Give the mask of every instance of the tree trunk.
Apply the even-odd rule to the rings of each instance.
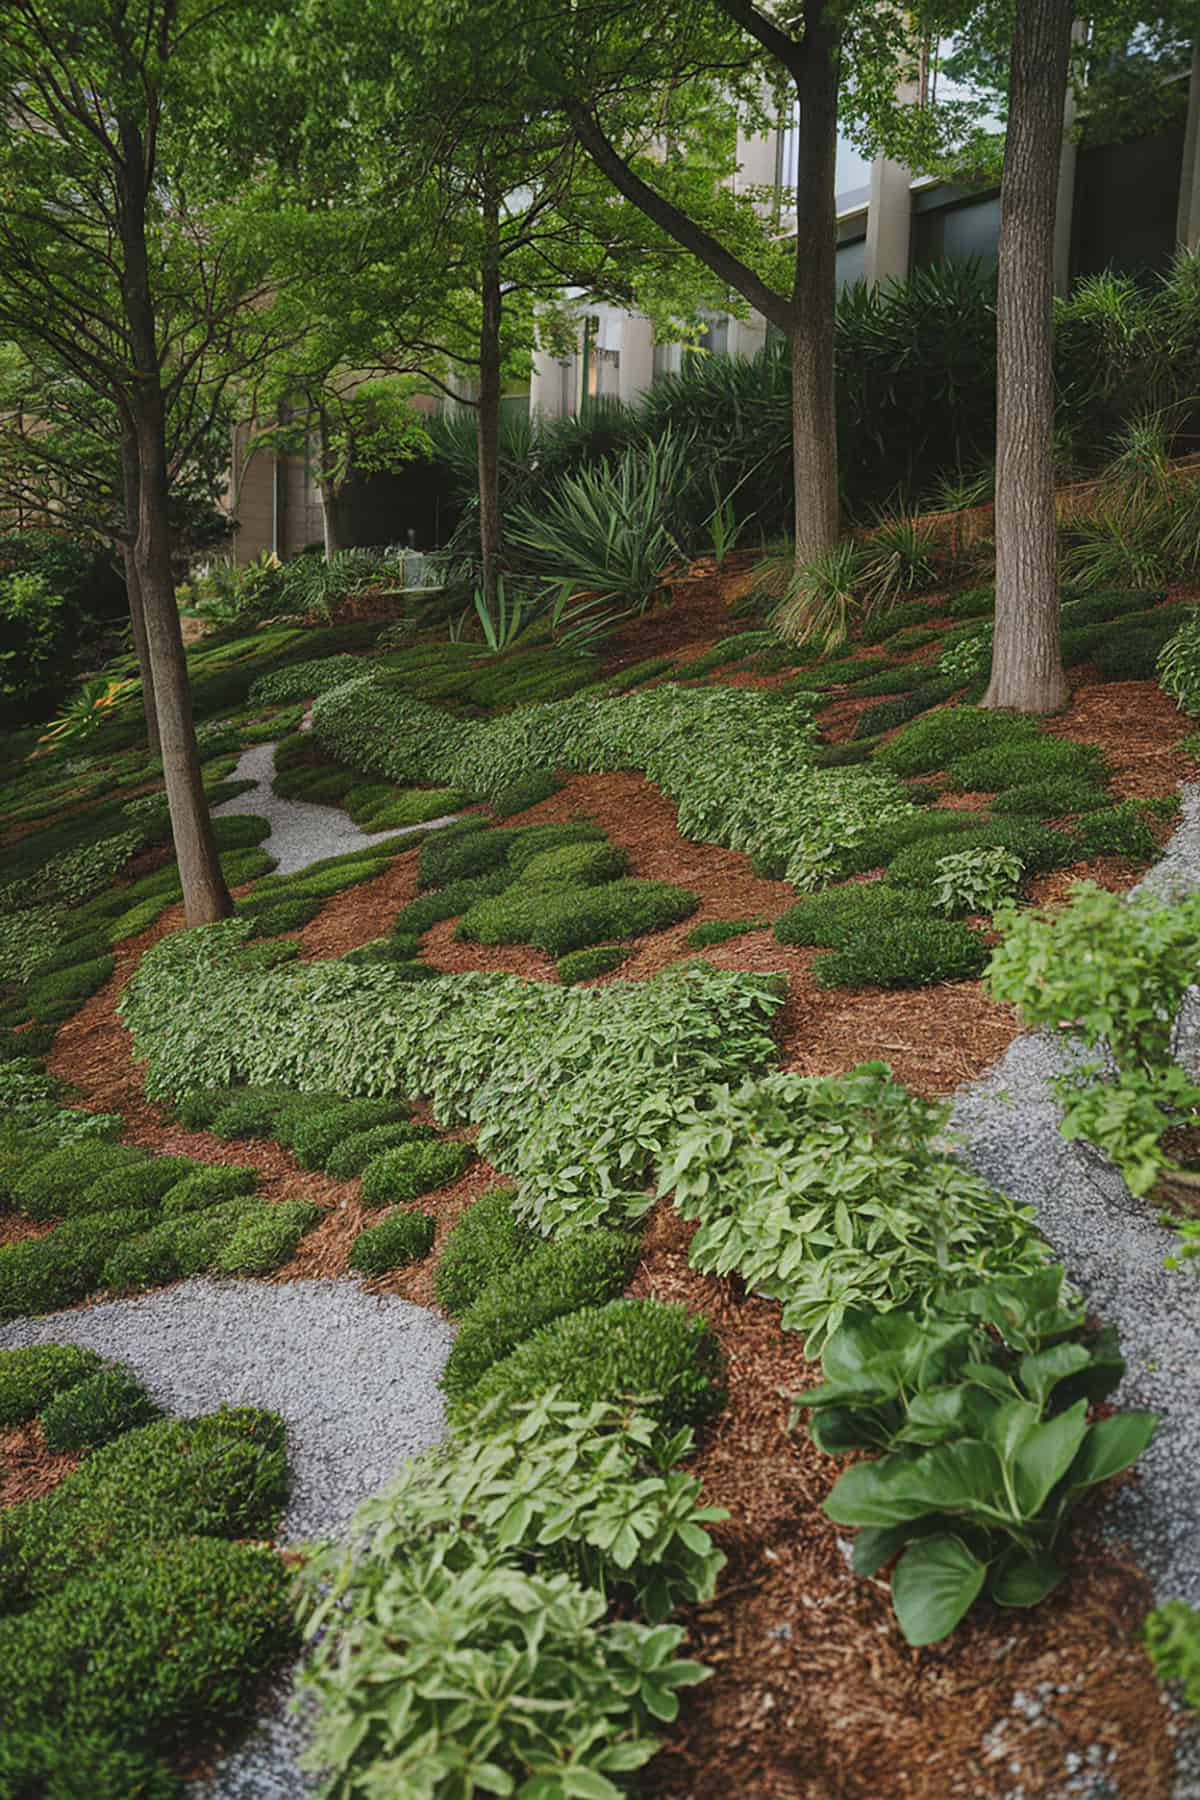
[[[121,209],[123,299],[134,370],[129,410],[138,456],[138,528],[133,551],[153,679],[168,806],[188,925],[212,922],[230,915],[232,903],[221,867],[205,794],[192,718],[191,698],[172,571],[164,406],[145,234],[144,148],[137,128],[127,117],[120,120],[123,151]]]
[[[323,410],[319,414],[318,432],[318,446],[319,464],[318,489],[321,503],[324,558],[327,565],[331,563],[341,547],[339,529],[336,482],[332,470],[327,416]]]
[[[836,546],[839,523],[837,440],[834,387],[834,348],[836,292],[836,222],[835,177],[840,44],[839,31],[824,18],[824,0],[809,0],[806,11],[804,63],[795,80],[799,106],[796,206],[797,221],[791,333],[792,429],[796,564],[798,568]]]
[[[122,419],[121,442],[125,531],[121,549],[134,646],[138,664],[149,752],[152,758],[160,758],[161,750],[152,669],[134,548],[138,527],[139,501],[139,480],[137,444],[131,421]]]
[[[477,400],[477,440],[479,495],[479,517],[483,594],[490,612],[496,616],[500,570],[501,532],[500,498],[501,326],[502,304],[499,247],[498,204],[490,198],[484,204],[484,251],[482,269],[482,318],[479,346],[479,382]]]
[[[983,705],[1042,715],[1062,708],[1068,695],[1061,654],[1052,440],[1053,419],[1052,322],[1056,203],[1073,0],[1018,0],[1014,28],[1007,135],[1002,182],[997,305],[997,446],[995,502],[996,580],[995,636],[991,679]]]

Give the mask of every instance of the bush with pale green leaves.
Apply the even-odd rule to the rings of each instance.
[[[1011,898],[1019,885],[1024,869],[1021,859],[1015,852],[998,845],[945,853],[937,862],[932,901],[936,910],[951,916],[963,914],[992,914],[1003,901]]]

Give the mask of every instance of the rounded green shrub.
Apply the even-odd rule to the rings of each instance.
[[[324,902],[320,897],[298,897],[278,900],[252,912],[253,935],[260,937],[270,937],[299,929],[318,915]],[[249,910],[242,906],[239,911]]]
[[[453,1226],[447,1239],[434,1274],[434,1292],[439,1305],[453,1318],[461,1318],[489,1285],[533,1255],[546,1241],[512,1215],[513,1190],[502,1186],[488,1190],[468,1207]]]
[[[453,1398],[468,1393],[491,1366],[507,1356],[541,1326],[584,1307],[596,1307],[622,1293],[640,1256],[639,1240],[631,1234],[597,1229],[547,1244],[512,1269],[497,1276],[471,1306],[464,1317],[440,1381],[444,1391]]]
[[[605,844],[607,840],[601,827],[586,820],[577,819],[559,823],[549,823],[524,827],[511,833],[507,851],[507,862],[514,874],[523,874],[532,860],[548,852],[572,846]]]
[[[162,1412],[132,1371],[121,1365],[108,1365],[59,1394],[42,1409],[41,1420],[46,1446],[52,1451],[58,1452],[94,1449],[135,1428],[149,1424]]]
[[[140,1749],[105,1731],[71,1732],[42,1728],[25,1732],[7,1732],[0,1741],[0,1796],[38,1795],[39,1800],[183,1800],[183,1785],[179,1777],[151,1751]]]
[[[393,923],[393,929],[407,935],[421,935],[435,924],[464,913],[478,901],[502,893],[512,881],[512,870],[506,864],[478,876],[461,878],[420,896],[399,911]]]
[[[507,1417],[509,1406],[557,1386],[561,1398],[585,1405],[637,1396],[668,1432],[705,1422],[724,1406],[723,1360],[719,1346],[705,1320],[680,1306],[649,1299],[622,1298],[562,1316],[539,1328],[502,1361],[495,1363],[451,1410],[462,1418],[493,1401],[500,1402],[498,1416]]]
[[[91,1295],[101,1284],[102,1272],[116,1245],[153,1225],[155,1216],[152,1212],[129,1209],[65,1221],[47,1236],[22,1241],[0,1249],[0,1319],[33,1316],[65,1308]]]
[[[93,1377],[104,1366],[101,1357],[90,1349],[72,1345],[47,1344],[0,1350],[0,1431],[32,1420],[49,1403],[72,1387]]]
[[[993,746],[1033,740],[1037,735],[1037,726],[1026,718],[973,707],[959,706],[944,708],[925,717],[915,719],[876,753],[875,761],[901,777],[944,770],[957,758]]]
[[[923,896],[899,890],[879,881],[832,887],[800,901],[777,920],[774,934],[778,942],[789,946],[835,948],[853,944],[860,937],[907,920],[927,916],[929,908]]]
[[[994,611],[995,591],[993,583],[964,589],[943,603],[941,610],[954,619],[973,619],[988,616]]]
[[[237,1165],[213,1165],[200,1168],[174,1183],[163,1196],[161,1210],[164,1218],[176,1218],[206,1209],[255,1192],[259,1183],[259,1173],[253,1168]]]
[[[521,883],[534,887],[550,889],[569,886],[592,886],[619,879],[627,874],[627,857],[612,844],[583,842],[566,844],[538,852],[526,862],[520,872]]]
[[[1047,819],[1091,812],[1111,805],[1111,796],[1105,788],[1086,776],[1060,775],[1023,781],[997,792],[990,805],[993,814],[1025,816]]]
[[[230,1275],[265,1275],[279,1267],[294,1255],[301,1239],[321,1218],[321,1209],[312,1202],[292,1200],[265,1204],[246,1211],[235,1224],[225,1243],[216,1252],[211,1262],[216,1273]]]
[[[290,1147],[301,1167],[312,1169],[321,1168],[336,1145],[346,1138],[376,1127],[407,1121],[412,1110],[405,1102],[382,1099],[356,1099],[324,1110],[293,1130]]]
[[[888,864],[899,851],[916,842],[968,833],[979,830],[979,815],[939,807],[927,803],[917,812],[886,822],[855,842],[840,858],[842,872],[847,875],[862,873]]]
[[[135,1145],[82,1141],[53,1150],[30,1165],[16,1177],[12,1184],[15,1207],[27,1217],[38,1220],[69,1216],[77,1210],[88,1210],[85,1200],[88,1190],[104,1176],[110,1177],[150,1160],[148,1152]]]
[[[478,876],[507,866],[507,853],[516,831],[492,829],[479,817],[473,825],[460,831],[440,833],[426,840],[421,848],[418,866],[421,887],[444,888],[460,880]]]
[[[416,1211],[399,1211],[379,1223],[360,1232],[354,1241],[349,1258],[349,1267],[357,1272],[368,1276],[382,1274],[424,1257],[432,1247],[436,1226],[435,1220],[429,1215]]]
[[[593,887],[540,891],[522,887],[472,907],[459,924],[460,937],[483,943],[530,942],[555,958],[611,939],[630,938],[679,922],[697,909],[700,898],[688,890],[656,881],[624,879]]]
[[[191,1420],[165,1418],[124,1434],[98,1449],[50,1492],[10,1507],[0,1518],[0,1612],[37,1602],[84,1572],[96,1578],[100,1565],[130,1546],[191,1534],[209,1537],[267,1537],[276,1529],[288,1491],[283,1423],[274,1413],[242,1406]]]
[[[856,937],[839,948],[814,960],[813,973],[818,985],[828,988],[875,986],[886,988],[908,988],[969,979],[981,974],[989,952],[982,936],[964,924],[930,917],[916,916],[878,925],[870,937]]]
[[[354,1132],[339,1140],[330,1151],[324,1163],[324,1171],[337,1180],[349,1180],[361,1175],[371,1161],[384,1152],[400,1145],[435,1139],[437,1135],[433,1128],[405,1119]]]
[[[39,1023],[60,1022],[74,1013],[86,999],[105,985],[112,976],[115,966],[113,957],[107,954],[35,979],[27,989],[24,1003],[30,1016]]]
[[[562,779],[549,771],[534,771],[516,781],[493,796],[491,806],[494,817],[498,820],[503,820],[527,809],[552,796],[562,788]]]
[[[366,1206],[381,1206],[411,1200],[456,1180],[475,1157],[469,1144],[440,1140],[402,1144],[372,1159],[362,1175],[361,1198]]]
[[[0,1621],[0,1651],[5,1667],[22,1672],[6,1698],[8,1729],[34,1732],[57,1728],[71,1734],[103,1729],[136,1743],[171,1744],[202,1727],[223,1728],[252,1709],[263,1676],[295,1646],[297,1635],[289,1600],[291,1577],[273,1549],[201,1535],[133,1545],[72,1580],[25,1615]]]
[[[1112,855],[1139,862],[1150,862],[1157,853],[1156,839],[1137,801],[1127,801],[1091,812],[1077,822],[1073,830],[1075,845],[1080,856]]]
[[[118,1167],[103,1174],[84,1191],[75,1213],[110,1211],[123,1207],[147,1207],[159,1202],[166,1193],[202,1166],[190,1158],[179,1156],[159,1156],[146,1161]]]
[[[213,1119],[223,1106],[229,1104],[237,1090],[230,1088],[204,1088],[194,1090],[178,1099],[175,1109],[177,1118],[186,1129],[194,1131],[208,1130]]]
[[[275,1118],[284,1102],[284,1095],[267,1089],[249,1088],[236,1093],[214,1113],[208,1127],[214,1135],[227,1141],[272,1138]]]
[[[979,824],[977,815],[966,815],[976,820],[971,828],[957,834],[952,845],[936,838],[911,844],[897,853],[888,863],[888,880],[897,886],[930,891],[935,881],[940,858],[949,852],[996,846],[1011,850],[1020,858],[1026,874],[1042,873],[1068,865],[1078,859],[1078,851],[1071,837],[1065,832],[1020,818],[996,819]]]
[[[566,985],[596,978],[612,971],[626,961],[632,953],[630,945],[611,944],[595,946],[568,953],[557,961],[557,971],[560,981]]]
[[[766,929],[770,921],[759,918],[743,918],[726,920],[708,920],[694,927],[687,935],[686,941],[689,947],[699,949],[713,946],[750,932]]]
[[[1074,779],[1100,783],[1108,778],[1110,770],[1103,753],[1096,747],[1046,735],[1030,739],[992,745],[956,758],[950,763],[948,772],[951,785],[962,791],[994,792],[1039,779]]]
[[[262,843],[271,834],[271,825],[269,820],[258,814],[223,814],[212,821],[218,849],[223,851],[250,848]]]

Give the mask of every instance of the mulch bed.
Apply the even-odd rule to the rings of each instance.
[[[50,1452],[45,1443],[40,1422],[35,1419],[25,1424],[0,1432],[0,1510],[37,1497],[48,1492],[77,1467],[82,1458],[82,1452]]]

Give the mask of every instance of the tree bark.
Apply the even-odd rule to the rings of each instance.
[[[493,617],[497,610],[501,550],[500,479],[501,341],[502,296],[500,271],[498,202],[489,196],[483,207],[484,249],[482,264],[482,317],[479,345],[479,382],[477,400],[477,441],[479,496],[479,516],[483,595]]]
[[[796,205],[797,222],[791,332],[792,424],[796,567],[800,567],[834,547],[838,537],[839,505],[834,373],[836,286],[836,217],[835,178],[840,45],[838,29],[824,17],[824,0],[814,4],[806,6],[805,55],[796,80],[799,109]]]
[[[122,291],[133,365],[133,380],[129,412],[138,458],[138,526],[133,552],[154,687],[168,806],[188,926],[221,920],[232,912],[232,903],[221,867],[203,783],[192,717],[191,697],[172,572],[164,401],[146,244],[146,192],[143,178],[144,152],[139,131],[126,120],[121,120],[122,149],[120,209],[123,258]]]
[[[1056,203],[1073,0],[1018,0],[1014,27],[1008,123],[1002,183],[997,306],[996,610],[992,674],[983,705],[1041,715],[1064,706],[1068,691],[1061,656],[1055,500],[1052,457],[1053,412],[1052,325]]]
[[[121,441],[125,534],[121,543],[121,549],[134,646],[138,664],[149,752],[152,758],[161,757],[161,748],[152,669],[134,547],[138,529],[139,501],[139,484],[137,444],[131,421],[122,420]]]

